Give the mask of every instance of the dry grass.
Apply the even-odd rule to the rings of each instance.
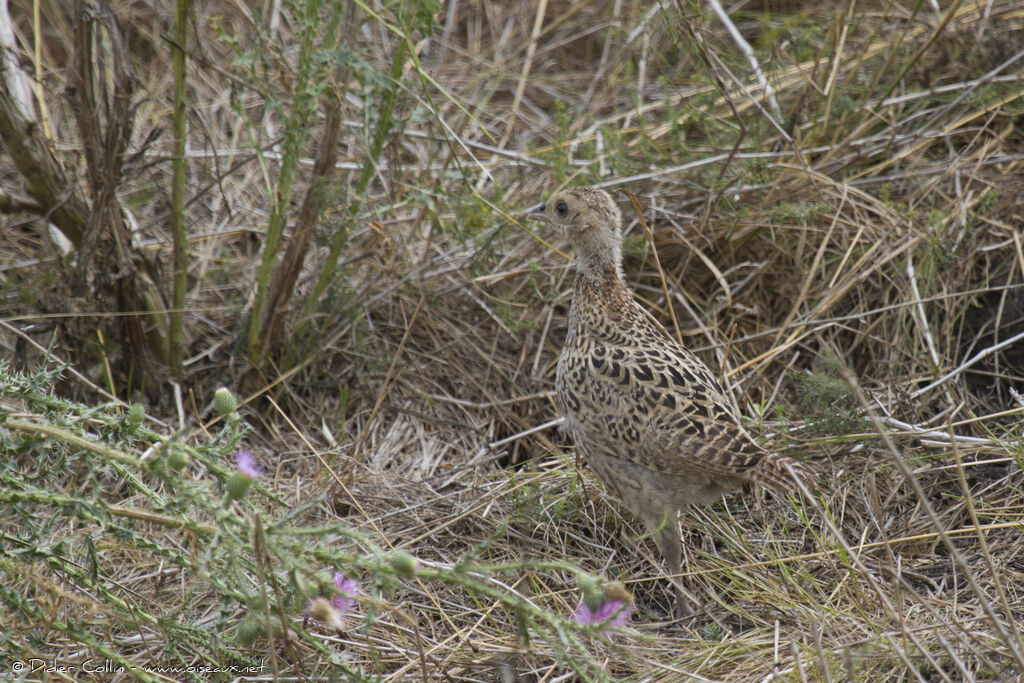
[[[535,3],[448,1],[427,41],[388,3],[370,2],[350,47],[366,64],[350,76],[334,200],[298,287],[308,293],[334,230],[348,230],[342,264],[288,367],[252,386],[240,344],[270,200],[283,118],[261,97],[217,27],[258,51],[266,91],[288,103],[296,28],[285,6],[278,25],[216,3],[196,2],[190,54],[188,222],[192,234],[184,398],[148,386],[147,422],[133,429],[123,407],[133,350],[67,285],[69,271],[24,213],[3,215],[3,343],[12,361],[3,375],[1,583],[6,658],[65,663],[73,680],[87,659],[180,668],[165,679],[206,679],[180,667],[254,664],[265,676],[397,680],[1016,680],[1024,675],[1021,439],[1024,257],[1024,9],[1016,2],[874,3],[827,10],[814,3],[741,3],[728,9],[773,89],[771,98],[721,20],[701,3],[549,2],[539,23]],[[718,370],[762,439],[815,467],[823,484],[815,497],[733,496],[686,519],[684,584],[704,609],[686,623],[668,623],[665,582],[655,574],[653,545],[577,464],[556,428],[524,433],[557,417],[551,390],[574,275],[562,239],[516,217],[557,186],[581,183],[627,188],[642,199],[672,302],[666,302],[652,251],[628,208],[625,270],[639,297],[664,322],[672,305],[685,343]],[[129,34],[139,83],[134,149],[170,120],[169,17],[125,2],[115,9]],[[49,124],[64,164],[75,167],[79,145],[62,93],[71,28],[63,9],[45,3],[37,26],[28,2],[11,1],[25,47],[38,27]],[[169,139],[156,138],[136,157],[119,190],[150,255],[168,258]],[[580,571],[626,580],[639,606],[630,628],[605,638],[570,625]],[[363,197],[353,196],[380,103],[372,97],[406,36],[418,52],[402,73],[395,127]],[[359,613],[340,634],[303,619],[302,608],[335,567],[359,578],[365,589]],[[245,504],[219,505],[238,443],[254,452],[268,470]],[[209,400],[222,383],[245,395],[244,426],[217,418]],[[238,644],[239,624],[283,621],[296,633]],[[412,579],[393,559],[398,549],[420,560]],[[192,460],[181,474],[163,464],[176,448]],[[68,360],[62,378],[34,371]],[[18,184],[1,157],[5,191]]]

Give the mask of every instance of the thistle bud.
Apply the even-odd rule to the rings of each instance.
[[[247,617],[237,627],[236,635],[238,642],[242,645],[247,647],[253,644],[262,631],[261,625],[255,618]]]
[[[173,449],[167,458],[167,464],[170,469],[177,472],[182,470],[189,465],[190,459],[188,455],[182,450],[178,449]]]
[[[143,408],[140,404],[132,403],[129,408],[125,420],[125,425],[128,431],[134,433],[141,424],[145,417],[145,413]]]
[[[216,390],[214,398],[214,406],[217,413],[221,416],[226,416],[236,411],[238,407],[238,401],[231,391],[224,387],[221,387]]]
[[[235,472],[229,479],[226,485],[226,488],[229,500],[240,500],[246,496],[252,483],[252,479],[246,475],[240,472]]]
[[[577,577],[577,581],[583,596],[583,602],[591,609],[597,609],[604,601],[604,596],[598,584],[598,580],[588,574],[582,574]]]
[[[407,578],[412,578],[418,567],[418,562],[408,553],[401,550],[393,552],[391,556],[391,564],[397,575]]]

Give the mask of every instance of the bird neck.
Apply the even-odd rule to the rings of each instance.
[[[576,254],[578,271],[595,285],[597,285],[613,274],[621,281],[623,278],[621,266],[622,262],[622,238],[618,229],[603,225],[599,221],[587,219],[584,223],[569,230],[569,236]]]
[[[611,289],[626,288],[620,264],[610,262],[602,264],[598,267],[586,267],[585,263],[580,263],[577,268],[577,282],[582,281],[592,288],[604,290]]]
[[[616,321],[630,317],[633,301],[632,292],[623,280],[620,267],[613,263],[609,263],[601,271],[579,267],[574,284],[574,293],[570,314],[570,323],[585,325],[589,317],[584,311],[594,314],[601,308],[600,317],[605,320]]]
[[[621,252],[618,245],[608,245],[602,248],[580,249],[577,253],[577,279],[581,278],[588,282],[593,288],[601,288],[615,283],[624,288],[624,278],[621,267]]]

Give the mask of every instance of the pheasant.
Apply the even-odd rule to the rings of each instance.
[[[535,214],[564,232],[578,259],[569,319],[569,330],[556,368],[557,403],[579,454],[608,489],[649,528],[672,576],[680,575],[682,550],[677,512],[691,504],[711,503],[725,492],[750,482],[785,489],[795,488],[794,474],[807,482],[814,480],[812,470],[795,460],[767,450],[757,444],[742,425],[738,412],[708,367],[647,316],[624,281],[621,263],[621,213],[607,192],[579,186],[555,193]],[[676,616],[689,615],[691,609],[677,583]]]

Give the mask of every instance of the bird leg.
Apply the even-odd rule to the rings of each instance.
[[[682,553],[681,542],[677,510],[668,510],[660,519],[647,520],[647,524],[661,553],[665,560],[667,574],[676,594],[675,607],[675,618],[680,619],[690,616],[692,612],[692,608],[682,588],[680,577]]]

